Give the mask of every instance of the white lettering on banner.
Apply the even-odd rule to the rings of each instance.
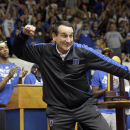
[[[90,33],[89,32],[88,30],[82,30],[82,34],[86,36]]]
[[[117,76],[113,76],[113,84],[114,88],[118,88],[119,84],[119,78]],[[107,84],[107,76],[104,76],[103,80],[102,81],[103,84]],[[106,85],[106,87],[107,87],[107,86]]]
[[[7,78],[7,74],[8,75],[10,70],[8,66],[4,67],[7,69],[1,69],[0,67],[0,77],[2,77],[2,81],[6,76]],[[11,80],[14,80],[14,78],[12,78],[17,76],[17,73],[15,73],[11,79],[7,82],[7,84],[11,84]]]
[[[103,81],[102,79],[102,83],[107,84],[107,76],[104,76]]]
[[[43,83],[42,78],[40,83],[37,79],[35,85],[43,85]]]

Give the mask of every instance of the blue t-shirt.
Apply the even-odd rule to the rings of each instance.
[[[8,82],[5,86],[0,92],[0,103],[7,104],[8,100],[9,100],[13,90],[13,86],[17,84],[19,77],[19,72],[21,71],[20,67],[17,72],[17,73],[14,74],[14,75]],[[6,76],[7,78],[8,72],[9,74],[10,68],[11,70],[13,66],[17,66],[16,65],[12,63],[6,64],[4,64],[0,63],[0,83]],[[3,108],[0,108],[1,111]]]
[[[43,25],[41,29],[44,30],[48,29],[50,26],[49,22],[48,24],[47,22],[44,26]]]
[[[43,85],[43,81],[41,77],[41,82],[38,81],[34,75],[34,74],[31,73],[29,74],[25,77],[24,84],[32,84],[39,85]],[[39,76],[41,76],[40,74]]]
[[[84,44],[88,46],[88,47],[92,47],[92,39],[90,34],[88,30],[87,29],[83,29],[81,30],[80,41],[79,40],[80,44]],[[93,32],[91,28],[90,31],[92,31]]]
[[[94,35],[95,33],[95,37],[99,37],[101,34],[100,30],[99,29],[97,30],[93,30],[92,28]]]
[[[102,53],[102,48],[98,47],[100,48],[94,47],[93,48],[93,49],[101,53]]]
[[[25,43],[26,44],[31,44],[31,42],[35,42],[37,45],[37,43],[41,43],[41,40],[39,38],[35,37],[33,38],[35,39],[31,39],[30,36]]]
[[[102,71],[98,70],[96,70],[93,76],[92,81],[92,82],[91,86],[94,87],[95,86],[99,86],[99,90],[101,90],[107,87],[107,72]],[[114,91],[117,91],[117,89],[119,85],[119,78],[117,76],[113,76],[113,83]],[[115,110],[113,109],[99,109],[101,113],[115,113]],[[98,102],[104,102],[104,99],[102,94],[101,96],[97,97]]]

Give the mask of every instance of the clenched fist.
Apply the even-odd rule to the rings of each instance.
[[[32,25],[26,25],[24,28],[23,33],[29,36],[34,36],[34,34],[36,27],[35,27]]]

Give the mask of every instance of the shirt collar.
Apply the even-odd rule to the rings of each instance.
[[[66,55],[65,56],[69,53],[70,49],[68,51],[66,54],[63,54],[58,50],[57,45],[56,43],[56,49],[58,53],[58,54],[62,55]]]
[[[57,47],[57,43],[56,45],[56,49],[58,53],[62,59],[63,61],[69,52],[70,50],[70,48],[66,54],[62,54],[61,51],[60,53]]]

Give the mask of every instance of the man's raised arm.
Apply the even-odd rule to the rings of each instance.
[[[27,25],[23,28],[25,29],[20,33],[19,34],[15,39],[13,43],[13,52],[18,58],[31,62],[36,63],[38,64],[40,60],[41,56],[42,53],[43,55],[43,51],[42,49],[44,48],[43,45],[34,46],[30,45],[26,45],[25,43],[29,36],[33,36],[34,35],[35,27],[31,25]]]

